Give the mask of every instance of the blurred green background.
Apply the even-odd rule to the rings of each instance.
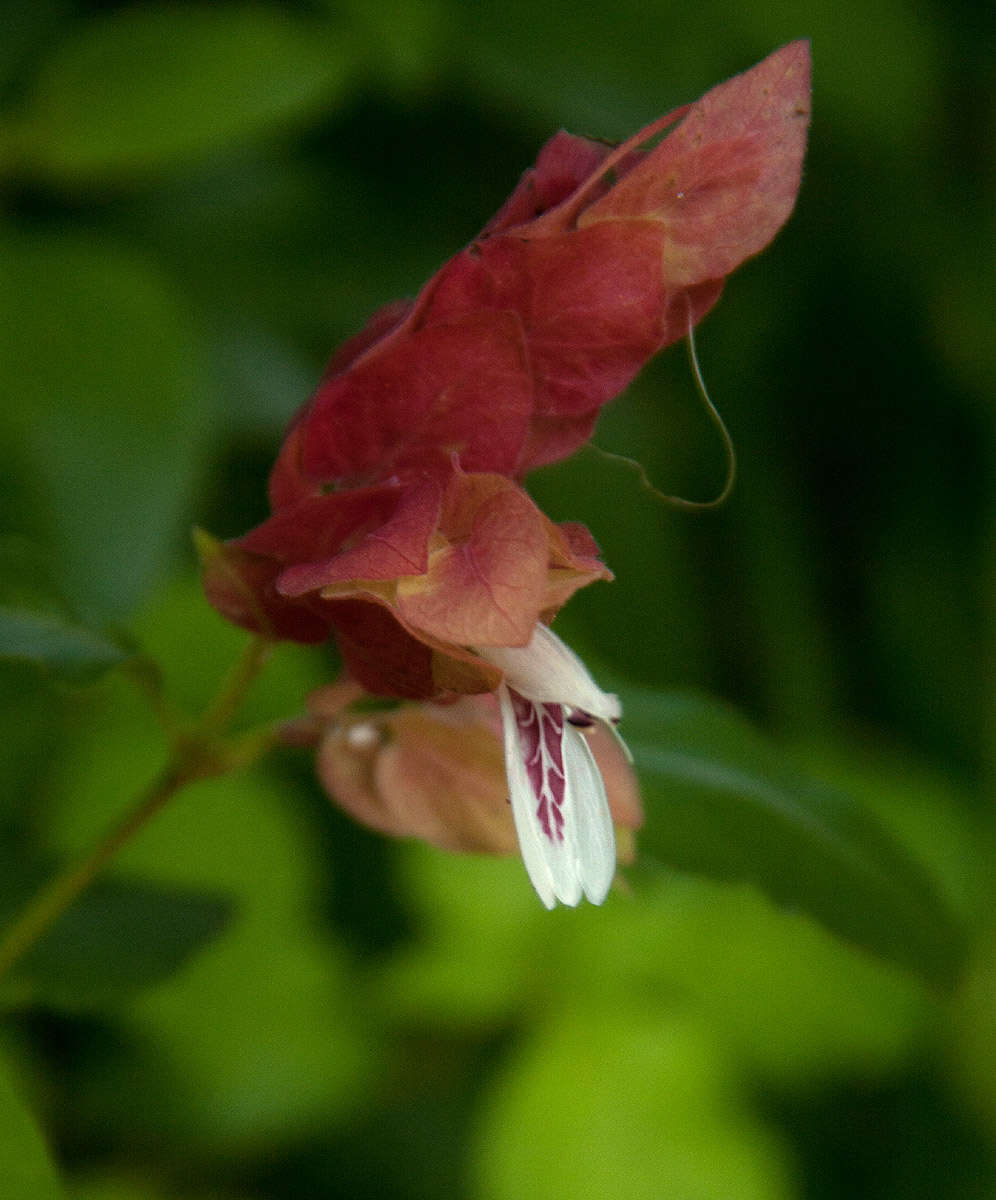
[[[230,537],[265,515],[264,482],[286,421],[311,390],[331,349],[381,303],[408,293],[476,233],[556,127],[617,140],[800,35],[813,39],[815,117],[797,213],[771,249],[737,273],[697,336],[703,371],[739,449],[740,484],[722,512],[694,516],[654,504],[625,468],[590,455],[538,473],[529,486],[551,517],[586,521],[618,579],[578,595],[557,626],[604,674],[643,688],[651,716],[682,688],[728,700],[775,737],[787,761],[849,791],[910,850],[972,933],[967,967],[947,992],[847,944],[756,891],[658,865],[601,909],[543,912],[517,863],[464,858],[384,841],[354,827],[319,794],[305,753],[286,751],[258,770],[189,789],[123,854],[114,876],[5,1003],[0,1035],[0,1194],[7,1200],[298,1200],[317,1197],[498,1200],[822,1200],[829,1197],[996,1198],[996,933],[991,918],[992,797],[996,760],[994,651],[996,378],[994,9],[974,2],[700,3],[363,0],[168,4],[9,0],[0,7],[0,372],[0,488],[4,602],[30,601],[106,631],[125,629],[162,662],[177,703],[203,705],[243,643],[201,601],[189,536],[193,523]],[[9,661],[0,665],[2,898],[46,859],[86,846],[157,769],[163,739],[118,674],[83,688]],[[639,459],[663,490],[703,498],[719,490],[724,462],[677,346],[604,413],[597,443]],[[334,668],[321,652],[289,649],[273,663],[247,717],[288,716]],[[205,944],[133,988],[134,955],[159,955],[179,927],[200,929]]]

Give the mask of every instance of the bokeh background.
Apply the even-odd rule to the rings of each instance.
[[[81,621],[132,635],[164,664],[171,697],[192,709],[205,702],[244,641],[202,603],[189,534],[195,523],[230,537],[264,516],[264,481],[286,421],[312,389],[329,351],[383,302],[409,293],[477,231],[556,127],[616,140],[800,35],[813,39],[814,97],[810,156],[796,213],[773,247],[738,272],[697,336],[703,371],[739,449],[739,487],[722,511],[695,516],[656,504],[626,468],[588,452],[529,481],[550,516],[587,522],[618,578],[577,596],[557,626],[595,665],[660,697],[702,692],[735,706],[769,733],[785,759],[850,792],[909,848],[971,932],[967,965],[948,991],[850,946],[752,889],[659,865],[602,908],[544,913],[515,862],[465,858],[381,840],[349,824],[317,790],[304,752],[282,751],[262,768],[189,790],[122,855],[114,878],[151,889],[128,946],[159,945],[171,926],[150,901],[182,886],[192,895],[190,917],[219,932],[173,973],[135,990],[87,976],[88,946],[64,929],[60,981],[3,999],[0,1194],[13,1200],[305,1200],[312,1197],[499,1200],[790,1200],[996,1197],[996,938],[991,918],[992,802],[996,756],[996,509],[993,485],[996,373],[994,9],[968,0],[727,3],[405,0],[137,3],[7,0],[0,8],[0,278],[0,525],[21,592],[54,584]],[[156,770],[163,742],[129,684],[115,673],[85,688],[54,681],[28,664],[1,665],[0,807],[5,863],[84,847]],[[604,414],[596,441],[640,460],[662,490],[705,499],[722,485],[723,459],[681,347],[671,348]],[[330,656],[291,649],[277,657],[247,717],[290,715],[335,668]],[[42,1163],[37,1129],[59,1164],[60,1185]]]

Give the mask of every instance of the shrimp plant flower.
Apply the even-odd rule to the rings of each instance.
[[[560,132],[547,143],[496,216],[410,300],[389,304],[335,354],[318,388],[291,424],[269,480],[270,518],[229,543],[201,538],[206,596],[227,619],[267,637],[313,643],[336,641],[345,677],[313,705],[321,779],[347,810],[374,827],[459,848],[509,851],[516,836],[530,879],[545,905],[604,900],[617,867],[615,828],[633,830],[641,819],[632,773],[609,736],[622,715],[617,697],[600,690],[582,663],[548,626],[575,590],[612,577],[585,527],[548,520],[521,486],[530,469],[568,457],[589,439],[602,405],[621,392],[652,354],[688,333],[720,297],[726,275],[768,243],[790,214],[799,187],[809,109],[809,49],[801,40],[646,127],[617,147]],[[396,699],[399,706],[370,717],[355,702],[370,696]]]

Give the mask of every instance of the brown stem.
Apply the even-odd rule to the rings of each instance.
[[[241,766],[272,743],[273,736],[265,732],[230,745],[219,741],[264,663],[270,643],[258,637],[251,642],[196,725],[174,739],[172,756],[160,775],[141,793],[133,807],[85,854],[42,886],[0,938],[0,979],[10,970],[86,889],[121,848],[156,815],[175,793],[190,783]]]
[[[0,979],[19,960],[71,905],[96,877],[107,863],[135,833],[143,827],[188,780],[189,776],[168,767],[144,792],[135,806],[84,856],[43,886],[8,929],[0,944]]]

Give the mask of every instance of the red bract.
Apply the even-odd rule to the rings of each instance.
[[[306,497],[278,509],[271,518],[231,546],[203,543],[208,597],[227,617],[249,628],[304,642],[324,641],[334,629],[351,674],[373,693],[402,697],[427,698],[495,690],[501,674],[467,648],[526,644],[538,620],[550,619],[575,590],[598,578],[610,578],[587,531],[576,525],[559,526],[548,520],[514,481],[493,473],[467,473],[452,461],[443,467],[363,488]]]
[[[530,879],[544,904],[601,903],[610,889],[617,860],[616,826],[632,831],[641,819],[635,779],[613,735],[622,709],[547,625],[575,590],[608,574],[586,529],[549,522],[518,484],[529,469],[567,456],[589,437],[599,411],[657,350],[686,333],[718,298],[726,275],[770,240],[792,209],[799,182],[808,108],[808,46],[797,41],[690,106],[665,116],[616,149],[560,132],[479,237],[433,276],[414,301],[389,305],[334,357],[324,380],[289,432],[270,480],[271,518],[233,544],[202,540],[207,594],[230,620],[273,637],[319,643],[334,634],[347,674],[334,689],[319,755],[321,778],[349,812],[377,828],[461,848],[508,849],[514,829]],[[463,703],[406,705],[377,718],[358,718],[347,711],[359,688],[384,697]]]
[[[517,840],[506,779],[498,706],[492,696],[465,697],[451,705],[403,704],[389,711],[355,713],[348,709],[360,690],[341,683],[326,686],[309,697],[310,735],[318,741],[317,767],[320,780],[348,813],[370,827],[395,836],[417,837],[448,849],[504,854],[516,850]],[[633,772],[618,742],[597,725],[583,731],[602,775],[613,821],[624,834],[622,856],[631,858],[632,833],[643,823],[642,805]]]
[[[561,132],[549,141],[504,206],[476,240],[439,270],[414,301],[391,304],[335,356],[325,378],[286,438],[270,481],[271,519],[235,543],[210,546],[206,558],[207,593],[230,620],[277,637],[319,642],[334,633],[353,675],[376,694],[428,699],[496,689],[501,676],[475,649],[525,645],[538,621],[548,621],[575,589],[607,574],[586,531],[548,522],[517,484],[528,469],[568,456],[589,437],[602,404],[620,391],[654,352],[685,334],[719,297],[725,275],[769,242],[791,210],[799,183],[808,109],[808,45],[796,41],[686,108],[667,114],[615,149]]]
[[[479,237],[433,276],[409,309],[396,305],[379,315],[319,388],[283,449],[270,489],[275,504],[340,480],[367,482],[390,475],[443,446],[458,452],[463,468],[516,475],[569,454],[588,438],[600,406],[621,391],[653,353],[684,334],[718,298],[724,277],[769,242],[791,211],[799,183],[809,111],[809,43],[796,41],[748,72],[716,87],[695,104],[664,116],[615,149],[561,132],[548,143],[506,204]],[[651,149],[646,146],[668,128],[670,132]]]

